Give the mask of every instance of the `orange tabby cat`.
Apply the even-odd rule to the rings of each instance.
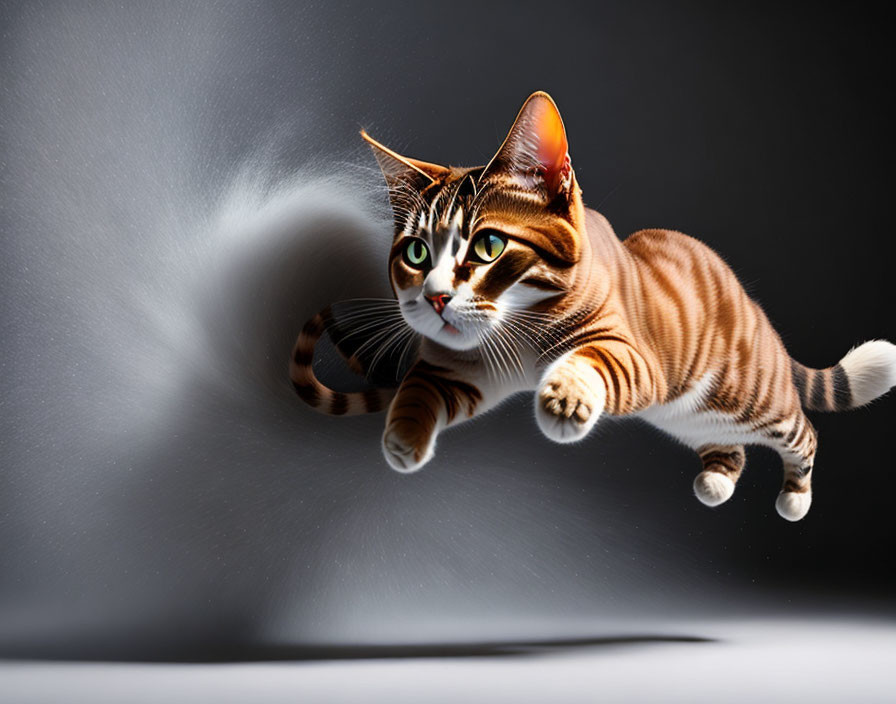
[[[852,350],[837,365],[825,370],[808,369],[791,359],[760,306],[749,298],[729,267],[705,244],[673,230],[642,230],[620,242],[604,216],[585,208],[568,152],[564,127],[552,98],[539,91],[526,101],[505,141],[486,167],[445,167],[400,156],[367,136],[387,181],[397,224],[388,267],[402,321],[391,325],[423,336],[416,359],[396,390],[378,388],[358,393],[335,392],[317,381],[311,368],[315,343],[332,322],[329,310],[314,317],[298,336],[289,373],[299,396],[323,412],[334,414],[371,412],[389,405],[382,449],[389,464],[401,472],[415,471],[431,459],[439,430],[484,412],[512,394],[533,389],[536,421],[547,437],[563,444],[583,439],[602,414],[639,416],[696,450],[704,465],[693,486],[700,501],[714,507],[729,498],[744,467],[744,444],[762,444],[777,449],[784,462],[784,484],[775,506],[782,517],[795,522],[809,511],[816,434],[803,410],[841,410],[864,405],[896,385],[896,346],[886,341],[871,341]],[[359,350],[348,349],[355,369],[366,367]]]

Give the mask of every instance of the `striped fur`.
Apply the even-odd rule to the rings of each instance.
[[[466,418],[473,417],[482,399],[482,394],[476,385],[454,377],[451,370],[420,360],[409,372],[403,381],[390,410],[383,442],[395,469],[404,472],[415,471],[432,457],[438,428],[451,423],[462,414]]]
[[[896,346],[884,340],[874,340],[854,348],[836,366],[821,370],[808,368],[791,359],[793,380],[804,408],[819,411],[842,411],[866,405],[896,385]]]
[[[840,364],[822,370],[808,368],[791,359],[793,380],[798,392],[803,407],[810,410],[825,411],[840,411],[849,409],[853,407],[853,400],[848,376],[844,367]]]
[[[703,464],[703,470],[696,478],[694,482],[694,491],[699,500],[709,506],[717,506],[730,498],[743,469],[746,461],[745,451],[742,445],[732,446],[708,445],[700,447],[697,451]]]
[[[416,359],[389,407],[382,447],[387,461],[399,471],[414,471],[430,461],[440,429],[480,414],[519,390],[534,391],[535,415],[542,432],[557,443],[582,440],[603,414],[641,417],[694,449],[703,462],[693,488],[700,501],[713,507],[730,498],[745,464],[744,445],[759,444],[774,448],[782,457],[785,478],[776,505],[784,519],[799,520],[809,509],[817,436],[804,410],[843,410],[866,404],[896,385],[896,345],[876,340],[854,349],[833,367],[815,371],[792,360],[761,307],[748,296],[730,268],[707,245],[679,232],[657,229],[642,230],[620,241],[603,215],[585,208],[568,152],[565,131],[553,101],[541,92],[527,100],[499,151],[484,168],[444,167],[403,157],[369,138],[386,179],[395,217],[395,238],[389,253],[390,277],[403,320],[424,339]],[[324,412],[345,413],[374,411],[390,394],[337,394],[321,385],[310,371],[314,344],[327,325],[327,313],[310,320],[296,345],[291,374],[299,396]]]

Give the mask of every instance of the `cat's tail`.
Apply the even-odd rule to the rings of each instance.
[[[826,369],[810,369],[791,359],[793,381],[798,390],[803,407],[809,410],[826,411],[841,411],[862,406],[885,394],[896,385],[896,345],[884,340],[873,340],[851,349],[838,364]]]
[[[332,311],[327,307],[308,321],[298,336],[293,351],[290,363],[290,378],[298,396],[319,412],[329,415],[357,415],[376,412],[388,406],[397,391],[393,388],[372,388],[358,392],[343,392],[334,390],[326,386],[317,379],[312,368],[315,346],[322,335],[333,322]],[[347,361],[353,370],[360,373],[364,371],[359,361],[350,356]]]

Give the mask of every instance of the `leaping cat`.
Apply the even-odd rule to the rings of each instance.
[[[864,405],[896,386],[896,345],[878,339],[854,348],[835,366],[817,371],[792,360],[759,304],[750,299],[730,268],[708,246],[680,232],[654,229],[639,231],[620,242],[605,217],[585,207],[568,152],[565,129],[554,101],[541,91],[527,99],[500,149],[484,168],[447,167],[403,157],[361,133],[372,146],[387,183],[395,218],[395,234],[387,261],[398,312],[385,326],[365,321],[384,341],[421,336],[416,358],[396,389],[377,388],[355,393],[335,392],[316,379],[312,367],[315,343],[334,320],[329,308],[309,321],[299,335],[291,361],[290,376],[298,395],[321,412],[340,415],[389,409],[381,447],[389,464],[400,472],[415,472],[432,459],[439,431],[483,413],[516,392],[534,390],[535,418],[544,435],[559,443],[582,441],[603,414],[641,417],[695,450],[704,464],[693,489],[704,505],[715,506],[730,498],[745,464],[744,444],[761,444],[775,449],[783,459],[784,481],[775,505],[780,516],[795,522],[805,516],[811,503],[811,477],[817,444],[816,433],[803,410],[839,411]],[[357,371],[370,367],[357,345],[337,343]]]

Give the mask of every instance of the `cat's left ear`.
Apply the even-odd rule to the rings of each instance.
[[[556,105],[548,94],[540,91],[531,95],[523,105],[510,131],[498,151],[484,171],[482,178],[498,173],[508,174],[527,188],[543,189],[549,201],[561,194],[568,194],[572,188],[573,174],[564,125]]]
[[[365,141],[370,144],[390,191],[394,189],[409,186],[417,190],[421,190],[432,183],[440,180],[450,173],[450,169],[446,167],[405,157],[397,153],[375,140],[362,130],[360,134]]]

